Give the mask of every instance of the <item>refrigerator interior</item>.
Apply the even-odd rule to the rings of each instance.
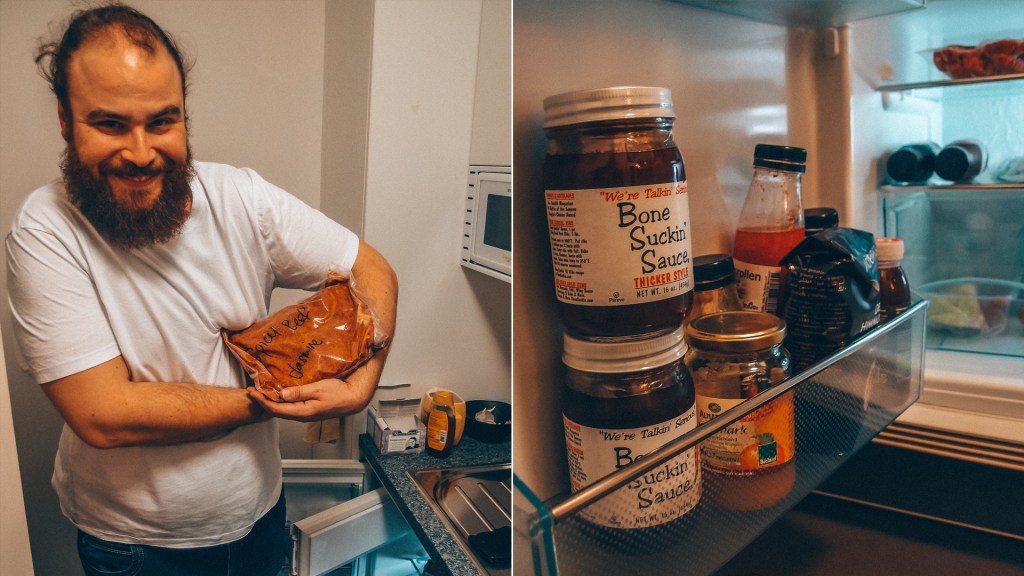
[[[959,0],[934,0],[924,9],[852,23],[849,27],[849,49],[852,74],[851,98],[853,202],[859,202],[865,215],[876,209],[877,215],[854,223],[879,233],[903,238],[906,246],[905,268],[916,296],[932,300],[923,400],[900,419],[906,423],[951,434],[1024,444],[1020,415],[1024,413],[1024,331],[1020,312],[1024,291],[1024,184],[998,179],[1008,161],[1024,157],[1024,77],[1018,74],[990,82],[950,81],[932,63],[933,50],[953,44],[978,45],[987,41],[1024,36],[1024,11],[1013,1],[970,2]],[[923,186],[892,185],[883,168],[887,156],[903,144],[930,140],[942,146],[958,139],[974,139],[988,151],[988,168],[974,182],[953,184],[935,176]]]
[[[567,491],[564,438],[559,407],[562,327],[554,307],[540,176],[546,142],[541,126],[543,97],[572,90],[617,85],[653,85],[671,88],[676,113],[675,140],[686,162],[694,255],[731,251],[734,225],[750,179],[753,145],[761,142],[808,147],[808,167],[804,182],[804,207],[829,206],[839,209],[842,224],[881,235],[892,233],[886,222],[892,204],[883,204],[884,160],[891,151],[908,142],[930,138],[942,144],[957,138],[985,138],[993,158],[1024,154],[1022,81],[1007,82],[997,88],[964,88],[964,94],[922,96],[920,90],[884,93],[882,85],[940,80],[930,60],[930,50],[952,43],[1022,36],[1024,11],[1013,1],[931,0],[925,8],[914,2],[818,3],[829,8],[874,4],[876,16],[831,28],[816,20],[811,27],[787,27],[778,14],[735,16],[662,0],[604,2],[517,0],[514,18],[514,160],[516,167],[513,392],[521,406],[532,398],[535,409],[517,413],[515,474],[541,501]],[[939,457],[980,458],[963,443],[986,442],[985,451],[1014,456],[995,465],[1021,470],[1019,446],[1024,443],[1020,414],[1024,414],[1024,336],[1012,334],[1005,354],[926,351],[923,396],[896,422],[938,434]],[[913,285],[935,281],[939,261],[978,267],[970,274],[1013,277],[1022,257],[1018,238],[1023,193],[1019,190],[983,207],[976,196],[956,198],[947,205],[937,196],[911,217],[920,221],[898,234],[908,243],[908,274]],[[999,245],[980,252],[968,236],[961,201],[989,214],[992,224],[982,232]],[[964,254],[922,260],[919,245],[938,242]],[[516,567],[532,565],[528,547],[516,542]],[[920,441],[889,438],[896,447],[922,450]],[[1013,313],[1020,307],[1019,294],[1007,304]],[[727,11],[743,3],[720,3]],[[1007,264],[985,264],[992,257]],[[928,212],[949,212],[935,219]]]

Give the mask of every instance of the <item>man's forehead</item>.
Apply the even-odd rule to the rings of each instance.
[[[113,28],[90,39],[71,55],[68,65],[68,77],[69,95],[74,99],[84,91],[92,94],[127,95],[134,94],[140,96],[147,94],[151,96],[159,94],[162,99],[172,98],[176,100],[183,99],[180,71],[169,51],[160,42],[150,51],[129,38],[122,32]]]
[[[71,54],[70,60],[87,60],[97,57],[115,57],[123,60],[129,64],[139,64],[149,61],[166,59],[173,64],[173,59],[170,53],[161,42],[152,40],[144,44],[129,37],[123,29],[117,26],[108,26],[83,42],[75,52]]]

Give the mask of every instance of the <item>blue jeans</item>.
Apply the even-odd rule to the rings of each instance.
[[[277,576],[283,564],[287,545],[285,530],[285,501],[283,493],[277,504],[255,524],[250,533],[240,540],[216,546],[184,549],[158,547],[105,541],[78,531],[78,551],[86,576]]]

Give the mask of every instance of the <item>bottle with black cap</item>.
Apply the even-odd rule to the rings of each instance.
[[[805,238],[801,185],[802,176],[806,168],[807,152],[806,148],[764,144],[757,144],[754,153],[754,171],[744,204],[741,210],[734,241],[733,257],[737,280],[737,292],[744,309],[767,312],[773,314],[777,313],[785,275],[780,261]]]
[[[805,236],[809,237],[824,230],[837,228],[839,224],[839,216],[836,209],[828,207],[820,207],[816,208],[808,208],[804,210],[805,230]]]
[[[699,256],[693,259],[694,273],[694,302],[685,321],[684,326],[696,318],[711,313],[742,309],[736,290],[735,273],[732,257],[727,254],[718,253]]]
[[[934,174],[936,157],[940,150],[940,146],[933,142],[920,142],[905,145],[894,152],[887,159],[886,167],[889,177],[896,182],[907,183],[924,183]]]
[[[969,182],[985,170],[987,163],[987,155],[984,147],[979,141],[964,139],[948,143],[936,156],[934,169],[936,174],[941,178],[953,182]]]

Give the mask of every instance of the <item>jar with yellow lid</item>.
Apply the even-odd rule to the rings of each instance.
[[[782,345],[786,332],[785,321],[768,313],[745,311],[726,311],[699,317],[686,326],[684,336],[689,348],[684,359],[694,381],[698,424],[706,423],[729,409],[786,379],[791,373],[790,356]],[[760,509],[780,502],[791,490],[795,481],[795,415],[793,393],[788,392],[761,407],[702,442],[700,448],[706,495],[714,504],[731,509]]]

